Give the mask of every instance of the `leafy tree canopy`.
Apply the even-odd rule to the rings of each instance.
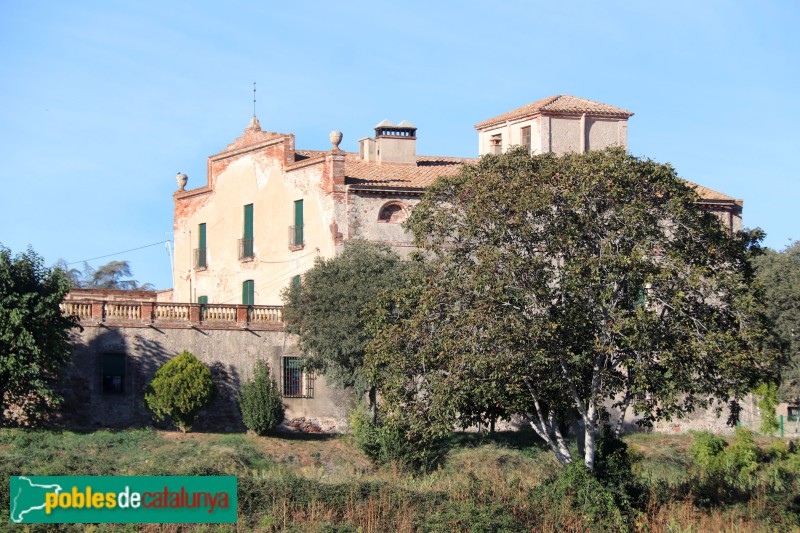
[[[63,259],[59,259],[53,266],[64,271],[72,286],[76,288],[85,288],[131,290],[153,290],[154,286],[149,283],[140,285],[136,279],[126,279],[133,275],[128,261],[111,261],[95,269],[85,262],[82,270],[70,268],[68,263]]]
[[[313,268],[307,271],[301,284],[287,286],[282,295],[285,304],[284,315],[288,332],[299,335],[299,344],[307,368],[323,373],[330,382],[343,387],[355,387],[359,395],[367,390],[362,375],[364,349],[370,338],[365,329],[365,317],[361,312],[381,291],[390,290],[401,284],[405,267],[399,256],[386,247],[361,241],[353,241],[345,244],[343,253],[331,259],[317,259]]]
[[[60,398],[55,386],[61,370],[70,360],[72,353],[69,337],[70,329],[79,328],[77,318],[63,316],[59,306],[71,286],[63,270],[44,268],[43,260],[31,249],[12,257],[10,250],[0,245],[0,426],[13,424],[30,425],[46,414],[47,408],[59,402]]]
[[[563,426],[577,417],[584,429],[584,465],[593,469],[595,441],[610,403],[625,412],[631,409],[645,422],[686,414],[715,400],[729,403],[735,418],[739,400],[759,383],[775,378],[777,360],[750,260],[759,250],[760,231],[728,235],[715,217],[699,208],[696,195],[670,166],[635,158],[619,148],[585,154],[529,156],[523,149],[481,159],[477,165],[465,165],[459,175],[440,179],[429,189],[406,224],[430,260],[428,276],[413,298],[407,288],[374,312],[375,342],[368,348],[367,373],[378,385],[386,415],[411,420],[411,438],[446,433],[465,412],[468,424],[483,410],[522,414],[564,465],[574,460],[563,438]]]
[[[787,365],[783,368],[780,395],[784,401],[792,403],[796,405],[800,404],[800,241],[795,241],[780,252],[767,249],[765,254],[756,259],[757,275],[765,289],[768,314],[775,324],[775,329],[783,344],[788,357]]]

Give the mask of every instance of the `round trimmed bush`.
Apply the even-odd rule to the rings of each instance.
[[[145,390],[144,404],[154,415],[156,421],[168,419],[183,432],[190,431],[199,411],[209,404],[215,398],[217,390],[208,367],[202,363],[190,352],[184,351],[159,368]]]

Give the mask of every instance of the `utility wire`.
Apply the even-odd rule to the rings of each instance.
[[[67,263],[67,266],[90,261],[111,257],[130,252],[135,251],[154,246],[163,244],[171,241],[165,240],[154,243],[131,249],[110,254],[82,260],[73,262]]]

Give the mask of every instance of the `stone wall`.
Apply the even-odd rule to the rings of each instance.
[[[187,349],[211,369],[220,393],[214,403],[201,414],[195,426],[196,430],[239,431],[244,429],[236,401],[236,394],[242,382],[250,378],[255,361],[267,361],[273,374],[280,384],[282,356],[299,356],[296,338],[278,330],[218,328],[202,325],[153,325],[149,326],[92,324],[85,322],[83,333],[75,333],[72,338],[75,348],[74,359],[67,372],[63,388],[65,398],[64,423],[74,427],[124,427],[150,425],[152,416],[143,406],[144,389],[157,369],[172,357]],[[324,377],[316,375],[313,398],[284,398],[287,420],[303,417],[327,431],[346,431],[348,413],[352,406],[352,397],[349,392],[327,386]],[[103,393],[103,354],[124,354],[125,368],[122,393]]]

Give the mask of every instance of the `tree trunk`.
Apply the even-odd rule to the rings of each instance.
[[[371,386],[368,392],[369,409],[370,408],[372,416],[372,423],[373,425],[377,423],[377,413],[376,390],[376,386]]]
[[[614,432],[614,436],[619,439],[621,437],[624,426],[624,422],[629,406],[629,398],[626,398],[621,407],[620,411],[620,415],[615,427]]]
[[[595,443],[596,430],[595,432],[597,414],[595,405],[590,400],[589,408],[587,411],[587,415],[584,421],[584,465],[590,470],[594,471],[595,451]]]

